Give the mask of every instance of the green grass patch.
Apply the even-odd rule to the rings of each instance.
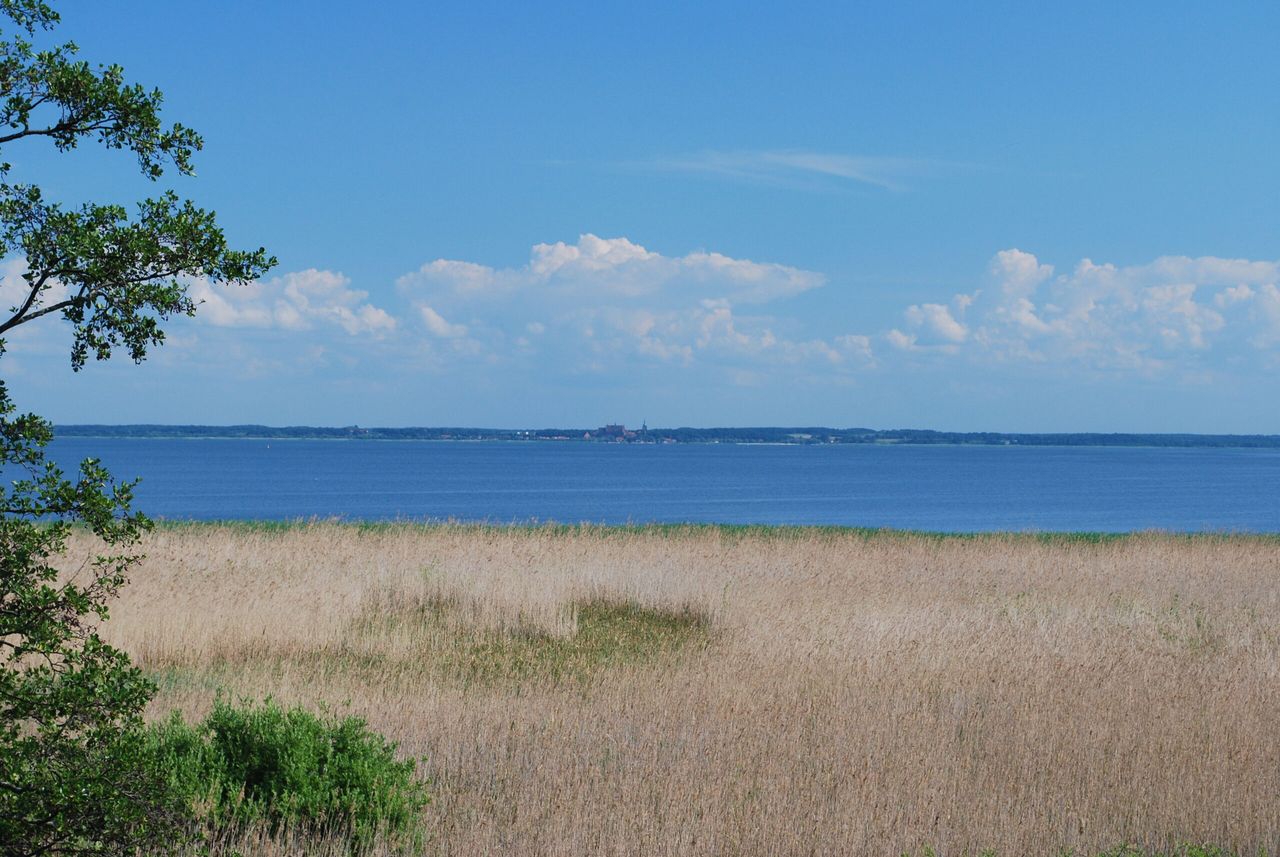
[[[366,534],[383,534],[417,530],[451,530],[486,535],[533,533],[601,538],[648,536],[671,538],[714,536],[730,541],[754,539],[781,540],[820,538],[873,540],[902,538],[947,541],[1029,541],[1051,544],[1111,544],[1138,538],[1160,537],[1181,541],[1235,541],[1280,542],[1280,532],[1270,533],[1130,531],[1120,532],[1084,531],[979,531],[958,532],[831,525],[784,525],[693,523],[604,525],[587,523],[567,524],[540,522],[497,524],[441,521],[354,521],[312,518],[281,520],[157,520],[157,526],[168,531],[199,531],[213,529],[268,535],[284,534],[317,526],[335,526]]]
[[[594,601],[577,604],[577,631],[563,638],[532,630],[476,632],[462,639],[445,658],[446,669],[466,681],[516,681],[538,679],[590,679],[601,671],[622,666],[644,666],[668,660],[687,649],[705,649],[711,639],[708,620],[692,610],[670,612],[643,607],[630,602]]]
[[[169,666],[159,669],[144,670],[148,679],[154,683],[159,694],[166,694],[197,691],[222,691],[225,686],[225,677],[220,675],[218,671],[178,666]]]
[[[713,637],[708,617],[693,609],[665,610],[647,607],[628,601],[598,599],[575,603],[576,631],[565,636],[522,625],[500,630],[471,627],[460,620],[458,604],[441,599],[398,610],[373,610],[358,623],[357,634],[370,644],[361,648],[375,653],[377,638],[394,633],[406,633],[420,641],[411,664],[380,663],[376,654],[362,668],[422,668],[465,683],[518,682],[538,680],[588,681],[613,668],[664,664],[688,652],[706,649]]]
[[[384,686],[415,685],[425,678],[464,684],[591,683],[616,669],[667,666],[712,644],[715,632],[708,617],[695,609],[662,610],[620,600],[594,600],[576,603],[576,631],[563,636],[520,624],[501,630],[471,626],[457,604],[442,599],[412,605],[372,608],[352,625],[351,632],[341,644],[285,653],[254,649],[242,659],[148,670],[148,676],[163,694],[189,692],[234,692],[253,676],[272,680],[287,673],[321,682],[340,676]]]

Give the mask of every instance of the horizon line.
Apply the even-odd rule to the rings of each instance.
[[[1038,436],[1124,436],[1264,438],[1280,439],[1280,433],[1254,432],[1228,432],[1105,430],[1054,430],[1046,431],[960,430],[912,427],[874,428],[866,426],[844,426],[791,424],[721,425],[683,425],[650,427],[645,425],[627,431],[750,431],[771,430],[858,432],[878,434],[909,432],[953,435]],[[459,431],[509,433],[561,431],[598,431],[611,426],[625,427],[625,424],[606,424],[602,426],[570,426],[510,427],[451,425],[362,425],[358,424],[332,425],[301,423],[268,424],[251,422],[215,424],[211,423],[181,423],[140,422],[134,423],[51,422],[55,430],[64,429],[242,429],[291,430],[307,429],[339,432],[366,431]]]

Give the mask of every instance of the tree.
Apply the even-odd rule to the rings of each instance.
[[[141,713],[156,689],[125,655],[101,640],[96,627],[138,560],[136,543],[151,522],[131,509],[133,483],[116,483],[96,460],[88,459],[69,477],[45,455],[53,428],[38,416],[19,413],[0,379],[0,473],[13,484],[0,490],[0,856],[128,852],[165,843],[175,821],[171,804],[140,750]],[[0,256],[25,258],[27,269],[18,301],[0,316],[0,358],[6,333],[40,318],[59,315],[72,326],[71,368],[78,372],[91,356],[102,361],[121,349],[136,362],[164,340],[162,322],[196,308],[184,285],[194,276],[235,285],[258,278],[276,262],[263,251],[230,250],[214,215],[168,191],[138,203],[134,214],[121,205],[86,203],[74,208],[48,201],[36,185],[11,181],[11,165],[0,166]],[[93,66],[78,59],[74,43],[38,48],[35,43],[60,22],[58,14],[43,0],[0,0],[0,156],[16,144],[48,144],[64,152],[86,141],[133,154],[144,176],[157,181],[169,169],[188,176],[202,138],[188,127],[161,124],[161,93],[127,82],[119,66]],[[58,567],[74,525],[96,535],[103,551],[73,572]]]

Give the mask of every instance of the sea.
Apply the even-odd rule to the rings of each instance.
[[[923,445],[858,445],[622,444],[541,441],[519,442],[77,438],[56,439],[50,454],[69,469],[83,457],[98,457],[118,478],[141,478],[134,505],[154,518],[181,520],[231,520],[460,521],[499,524],[582,523],[610,524],[693,523],[842,526],[940,531],[1067,531],[1280,532],[1280,449],[1126,447]]]

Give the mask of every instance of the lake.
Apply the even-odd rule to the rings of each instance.
[[[1280,449],[847,445],[783,446],[711,444],[645,445],[539,442],[482,442],[65,438],[53,443],[53,456],[66,465],[88,455],[99,456],[117,477],[142,477],[136,506],[154,517],[196,520],[334,518],[365,521],[449,519],[497,523],[562,522],[626,523],[679,522],[838,525],[953,531],[1117,531],[1142,530],[1280,532]]]

